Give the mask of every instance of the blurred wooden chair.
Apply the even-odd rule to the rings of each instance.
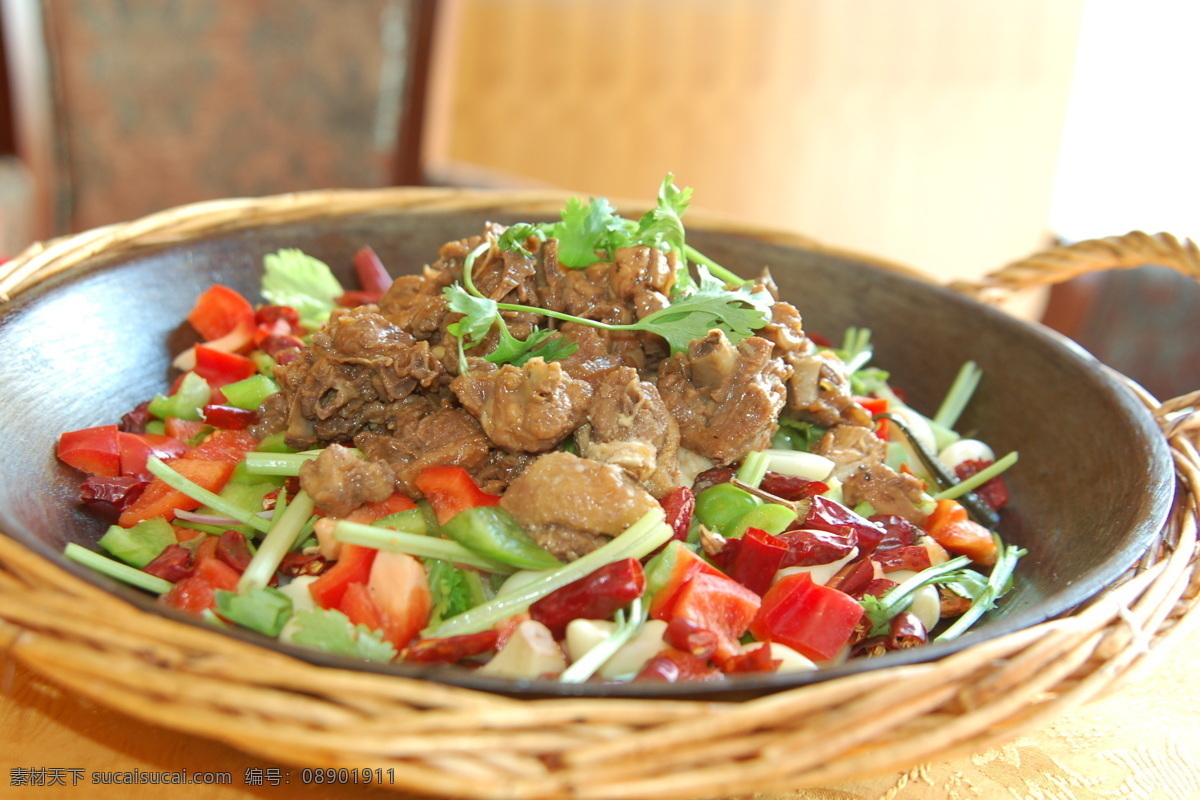
[[[190,201],[324,188],[362,188],[425,182],[421,137],[437,0],[238,0],[0,0],[13,98],[16,149],[34,175],[37,238],[113,223]]]

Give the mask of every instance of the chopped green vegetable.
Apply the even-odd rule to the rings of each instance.
[[[431,559],[425,563],[433,604],[429,626],[437,626],[445,619],[458,615],[485,601],[481,578],[479,573],[473,570],[460,568],[447,561]]]
[[[1018,453],[1013,451],[967,478],[933,496],[935,500],[948,499],[954,499],[981,486],[999,475],[1018,462]]]
[[[761,451],[750,451],[744,457],[736,474],[737,480],[754,488],[758,488],[766,474],[770,463],[770,457],[768,453]]]
[[[258,587],[241,594],[218,589],[214,595],[218,613],[221,617],[244,627],[272,637],[277,637],[292,614],[293,604],[290,597],[277,589],[269,587]]]
[[[982,377],[982,371],[974,361],[966,361],[960,369],[947,394],[932,420],[944,428],[953,429],[970,400],[979,384]]]
[[[278,392],[280,387],[273,379],[261,374],[257,374],[242,380],[223,386],[221,390],[229,405],[248,410],[256,410],[266,398]]]
[[[262,294],[269,302],[294,308],[300,315],[303,324],[310,329],[317,329],[327,320],[336,306],[336,301],[345,291],[327,265],[297,249],[281,249],[277,253],[264,256],[264,275],[262,281]]]
[[[289,638],[294,643],[330,653],[369,661],[385,663],[393,660],[397,654],[395,647],[390,643],[383,640],[381,633],[372,630],[364,625],[354,625],[344,613],[331,609],[315,609],[298,612],[293,619],[294,628]]]
[[[425,536],[431,533],[425,514],[421,509],[415,508],[393,514],[370,523],[373,526],[406,533]]]
[[[160,419],[171,417],[192,421],[198,421],[202,419],[201,409],[208,404],[211,397],[211,388],[206,380],[194,372],[186,372],[175,394],[169,396],[160,394],[155,396],[149,403],[148,410],[152,415]]]
[[[384,528],[342,520],[334,521],[320,523],[333,525],[333,536],[340,541],[427,558],[439,559],[472,566],[490,572],[512,573],[513,568],[482,555],[452,540]]]
[[[159,517],[142,520],[128,529],[112,524],[98,542],[101,547],[120,560],[137,568],[143,568],[152,561],[168,546],[176,543],[177,539],[170,523]]]
[[[491,560],[520,569],[548,569],[561,566],[561,562],[533,539],[506,510],[495,506],[478,506],[462,510],[441,526],[441,531],[444,536]]]
[[[998,556],[989,576],[984,590],[974,598],[971,607],[948,628],[935,638],[935,641],[944,641],[956,638],[964,632],[985,613],[994,607],[996,601],[1009,591],[1017,562],[1027,551],[1013,545],[1005,546],[997,533],[993,535],[996,539]]]

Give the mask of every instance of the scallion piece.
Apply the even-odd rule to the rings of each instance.
[[[750,451],[744,457],[735,477],[743,483],[755,488],[758,488],[765,476],[771,459],[767,452],[759,451]]]
[[[936,424],[948,429],[953,429],[974,393],[982,377],[982,371],[973,360],[963,364],[933,419]]]
[[[312,450],[297,453],[257,452],[247,453],[245,459],[246,469],[250,474],[285,476],[293,477],[299,475],[301,466],[308,461],[312,460],[320,455],[321,450]]]
[[[961,635],[985,613],[993,607],[996,601],[1005,594],[1010,587],[1017,562],[1027,551],[1013,545],[1005,546],[997,533],[995,535],[999,555],[988,579],[986,588],[972,603],[968,610],[949,627],[935,638],[934,641],[945,641],[953,639]]]
[[[205,505],[261,532],[267,532],[270,528],[270,522],[258,516],[256,512],[240,507],[217,494],[205,489],[172,469],[156,457],[150,457],[147,461],[147,469],[154,475],[172,487]]]
[[[112,578],[156,594],[164,594],[173,587],[172,583],[156,576],[106,557],[85,548],[75,543],[68,543],[64,551],[65,557]]]
[[[1018,459],[1018,453],[1013,451],[971,476],[942,491],[934,496],[934,500],[949,499],[955,499],[967,492],[972,491],[999,475],[1016,463]]]

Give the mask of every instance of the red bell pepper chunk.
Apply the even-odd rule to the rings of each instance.
[[[531,618],[546,625],[556,638],[562,638],[570,621],[577,618],[602,620],[608,618],[644,593],[647,584],[641,563],[635,558],[629,558],[602,567],[587,575],[550,593],[530,606],[529,613]]]
[[[478,655],[497,649],[498,631],[493,629],[448,637],[421,639],[408,646],[401,655],[402,660],[420,663],[456,663],[467,657]]]
[[[403,553],[384,551],[378,553],[372,564],[367,587],[381,614],[383,638],[400,650],[406,647],[428,623],[432,609],[433,601],[424,567],[415,557]]]
[[[168,417],[164,422],[165,431],[167,436],[185,441],[191,441],[209,427],[206,422],[200,421],[185,420],[175,417]]]
[[[218,430],[205,440],[188,451],[185,458],[191,460],[204,460],[228,462],[232,464],[238,464],[245,459],[245,455],[256,448],[259,440],[246,431]]]
[[[159,478],[155,478],[146,487],[142,494],[121,513],[118,523],[123,527],[129,527],[145,519],[162,516],[169,521],[174,519],[176,509],[193,510],[199,507],[201,503],[167,484]],[[165,463],[175,471],[209,491],[218,492],[228,481],[235,467],[234,463],[184,458]]]
[[[299,336],[305,333],[301,323],[299,312],[291,306],[273,305],[262,305],[254,312],[254,322],[257,330],[255,337],[256,343],[268,335],[276,335],[280,336],[289,335]]]
[[[196,362],[193,371],[205,379],[213,389],[218,389],[228,384],[237,382],[250,377],[257,373],[257,366],[248,358],[233,352],[227,352],[202,344],[194,348]]]
[[[366,583],[370,576],[371,567],[379,550],[352,544],[343,544],[337,562],[310,584],[309,590],[316,604],[322,608],[339,608],[343,597],[351,584]]]
[[[423,469],[415,481],[417,487],[433,507],[439,523],[444,524],[462,510],[479,506],[495,506],[499,504],[500,496],[486,493],[481,490],[464,468],[456,466],[437,466]]]
[[[362,524],[369,524],[392,515],[417,508],[416,504],[412,499],[401,493],[397,492],[382,501],[365,503],[350,513],[345,519]]]
[[[649,613],[652,618],[669,621],[680,592],[685,583],[695,575],[703,573],[725,577],[721,571],[681,544],[670,541],[667,546],[657,558],[665,560],[662,569],[666,570],[666,577],[653,590],[653,595],[650,602]]]
[[[814,583],[806,572],[787,576],[775,584],[763,598],[762,605],[750,626],[751,633],[759,640],[783,644],[816,661],[826,661],[834,658],[849,639],[864,612],[862,606],[850,596],[834,589]]]
[[[384,624],[383,616],[365,583],[357,582],[348,585],[337,607],[343,613],[356,625],[363,625],[374,631],[382,631]]]
[[[729,569],[729,577],[761,596],[766,593],[789,550],[788,543],[783,539],[756,528],[750,527],[739,541],[740,543]]]
[[[877,398],[860,396],[856,396],[852,399],[873,416],[887,412],[889,404],[887,398]],[[875,432],[877,437],[886,441],[888,437],[888,422],[885,418],[884,420],[879,420]]]
[[[60,435],[57,447],[57,455],[60,460],[75,468],[93,475],[104,477],[116,477],[121,475],[121,463],[118,425],[104,425],[64,433]]]
[[[728,577],[701,572],[690,578],[680,590],[671,611],[672,617],[681,617],[690,621],[700,628],[712,631],[717,637],[713,660],[718,664],[738,653],[740,649],[739,639],[746,631],[759,610],[762,600],[758,595]]]
[[[188,315],[187,320],[206,342],[223,337],[241,327],[245,327],[250,332],[254,327],[255,313],[253,307],[244,297],[234,290],[221,285],[213,285],[199,296],[195,305]]]
[[[198,557],[194,572],[176,583],[161,599],[164,604],[177,609],[199,615],[204,611],[216,608],[215,595],[216,590],[236,591],[240,576],[236,571],[216,558],[206,557]]]
[[[183,441],[169,436],[158,434],[136,433],[118,432],[121,467],[121,474],[127,476],[147,475],[146,462],[152,456],[163,460],[181,457],[188,451],[188,445]]]

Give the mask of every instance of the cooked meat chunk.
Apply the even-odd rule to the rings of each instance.
[[[919,525],[928,516],[917,507],[922,500],[923,486],[920,480],[909,474],[897,473],[884,463],[863,464],[844,480],[842,487],[845,504],[852,508],[863,502],[869,503],[878,514],[897,515]]]
[[[784,354],[784,358],[792,369],[792,375],[788,382],[788,410],[803,419],[828,427],[843,423],[865,426],[871,425],[870,415],[853,400],[850,382],[843,362],[831,353],[819,351],[809,339],[803,348]]]
[[[599,385],[588,413],[588,423],[576,430],[576,440],[582,457],[618,466],[647,489],[654,497],[661,498],[682,484],[678,458],[679,440],[678,425],[667,411],[662,399],[653,383],[641,380],[636,370],[625,366],[607,373]]]
[[[520,453],[513,453],[500,449],[491,449],[487,463],[472,472],[472,476],[479,487],[487,493],[498,494],[503,493],[509,485],[537,456],[532,454]]]
[[[541,455],[511,482],[500,503],[542,546],[562,559],[572,560],[597,548],[659,506],[656,500],[617,467],[578,457],[563,450]]]
[[[646,353],[642,346],[642,339],[636,332],[622,331],[609,331],[569,321],[561,326],[560,331],[564,337],[575,343],[577,347],[574,353],[558,362],[571,377],[585,381],[595,388],[609,371],[622,367],[631,367],[640,371],[646,366]]]
[[[632,304],[638,320],[669,305],[668,295],[676,280],[677,259],[673,252],[669,255],[648,246],[618,248],[615,253],[610,273],[609,285],[616,296]]]
[[[300,470],[299,477],[301,486],[320,509],[330,516],[344,517],[366,502],[379,502],[391,496],[395,490],[392,472],[383,464],[363,459],[349,449],[332,443],[315,459],[304,463]]]
[[[790,373],[782,360],[772,356],[772,343],[759,337],[748,337],[734,348],[722,332],[713,330],[706,337],[691,342],[687,352],[679,354],[662,363],[658,369],[659,391],[667,408],[679,424],[682,446],[723,465],[738,461],[749,451],[768,448],[777,426],[776,420],[786,400],[785,381]]]
[[[391,469],[399,489],[414,498],[422,497],[414,482],[423,468],[437,465],[460,466],[472,473],[488,464],[491,446],[477,419],[463,409],[450,406],[430,408],[431,404],[414,398],[403,409],[403,423],[390,435],[365,430],[354,438],[355,443],[368,459],[387,462]]]
[[[266,418],[260,430],[284,430],[287,444],[304,450],[318,444],[347,441],[364,429],[387,431],[393,429],[395,406],[419,388],[436,384],[441,371],[426,342],[420,342],[376,312],[376,307],[369,305],[334,312],[328,324],[312,337],[311,345],[288,364],[275,367],[274,373],[282,392],[264,409]]]
[[[436,339],[448,310],[442,290],[453,282],[453,276],[448,272],[443,272],[427,267],[422,275],[407,275],[396,278],[379,303],[380,313],[390,321],[408,331],[417,339],[426,340]]]
[[[557,362],[548,363],[536,356],[519,368],[509,364],[499,367],[480,359],[472,359],[470,370],[454,379],[451,389],[465,408],[478,417],[489,439],[499,447],[516,452],[538,453],[552,449],[565,439],[585,418],[593,390],[587,383],[570,377]]]
[[[887,452],[887,445],[869,428],[856,425],[840,424],[831,428],[823,435],[814,448],[814,452],[835,462],[833,476],[839,480],[844,480],[861,466],[883,462]]]
[[[776,300],[771,307],[772,320],[757,332],[758,335],[771,341],[776,347],[776,356],[804,349],[812,344],[803,330],[801,317],[795,306],[783,301]]]

